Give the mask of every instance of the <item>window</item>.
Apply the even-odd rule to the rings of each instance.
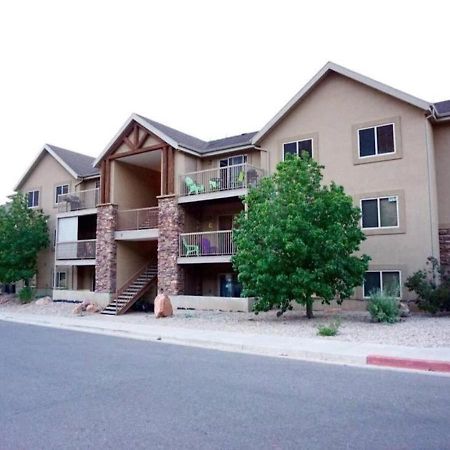
[[[399,226],[398,213],[398,196],[391,196],[387,197],[383,197],[366,199],[361,199],[362,223],[362,229],[386,228],[397,227]]]
[[[64,185],[60,185],[56,186],[55,191],[55,204],[58,204],[59,202],[59,196],[64,194],[68,194],[69,190],[69,185],[67,184],[62,184]]]
[[[232,189],[236,189],[240,188],[245,187],[245,177],[246,167],[244,166],[247,162],[247,155],[239,155],[219,160],[220,177],[216,179],[212,179],[220,188],[221,190]]]
[[[29,191],[27,194],[27,203],[29,208],[39,207],[39,190],[35,190],[33,191]]]
[[[66,289],[67,287],[67,274],[66,272],[58,271],[56,272],[55,281],[55,288],[62,289]]]
[[[363,293],[364,298],[368,298],[371,294],[376,292],[381,291],[389,295],[392,295],[396,297],[400,297],[401,288],[400,290],[401,283],[400,280],[400,271],[367,271],[364,276]]]
[[[359,129],[358,132],[358,139],[359,157],[362,158],[393,153],[395,153],[395,140],[394,123],[367,128]]]
[[[311,159],[313,155],[313,139],[305,139],[299,141],[284,143],[283,146],[283,159],[286,159],[287,154],[296,155],[301,155],[303,151],[307,152]]]

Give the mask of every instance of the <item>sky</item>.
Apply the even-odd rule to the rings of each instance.
[[[331,61],[431,102],[450,99],[448,36],[450,6],[444,1],[313,1],[221,1],[69,0],[14,1],[0,2],[0,122],[1,126],[0,177],[0,204],[4,201],[46,143],[95,156],[99,155],[131,113],[135,112],[205,140],[229,136],[262,128],[284,105],[327,61]]]

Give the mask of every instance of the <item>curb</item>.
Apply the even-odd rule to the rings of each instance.
[[[379,355],[367,355],[366,365],[370,365],[392,367],[397,368],[436,372],[450,373],[450,362],[444,361],[428,360],[405,358],[392,357]]]

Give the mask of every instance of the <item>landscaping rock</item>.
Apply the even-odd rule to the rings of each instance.
[[[404,302],[400,302],[399,305],[400,317],[409,317],[410,315],[410,310],[408,304]]]
[[[72,313],[75,314],[81,314],[84,310],[82,304],[78,304],[73,310]]]
[[[87,312],[96,313],[100,311],[100,309],[96,304],[92,303],[86,307],[86,310]]]
[[[52,304],[53,302],[51,298],[52,297],[47,296],[36,300],[35,304],[40,306]]]
[[[170,299],[169,298],[166,294],[160,294],[155,298],[154,303],[154,313],[156,318],[168,317],[173,315],[173,310]]]

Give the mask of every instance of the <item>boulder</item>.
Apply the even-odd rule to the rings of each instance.
[[[72,311],[73,314],[79,314],[79,315],[83,312],[83,308],[82,304],[77,304],[75,308]]]
[[[161,293],[155,298],[154,303],[154,313],[156,318],[168,317],[173,315],[173,310],[171,302],[169,297],[165,294]]]
[[[400,317],[409,317],[410,315],[410,310],[408,304],[405,302],[401,302],[400,301],[399,306]]]
[[[47,305],[53,303],[51,297],[47,296],[36,300],[35,304],[40,306],[45,305]]]
[[[91,303],[86,308],[86,310],[87,312],[96,313],[100,311],[99,307],[95,304]]]

